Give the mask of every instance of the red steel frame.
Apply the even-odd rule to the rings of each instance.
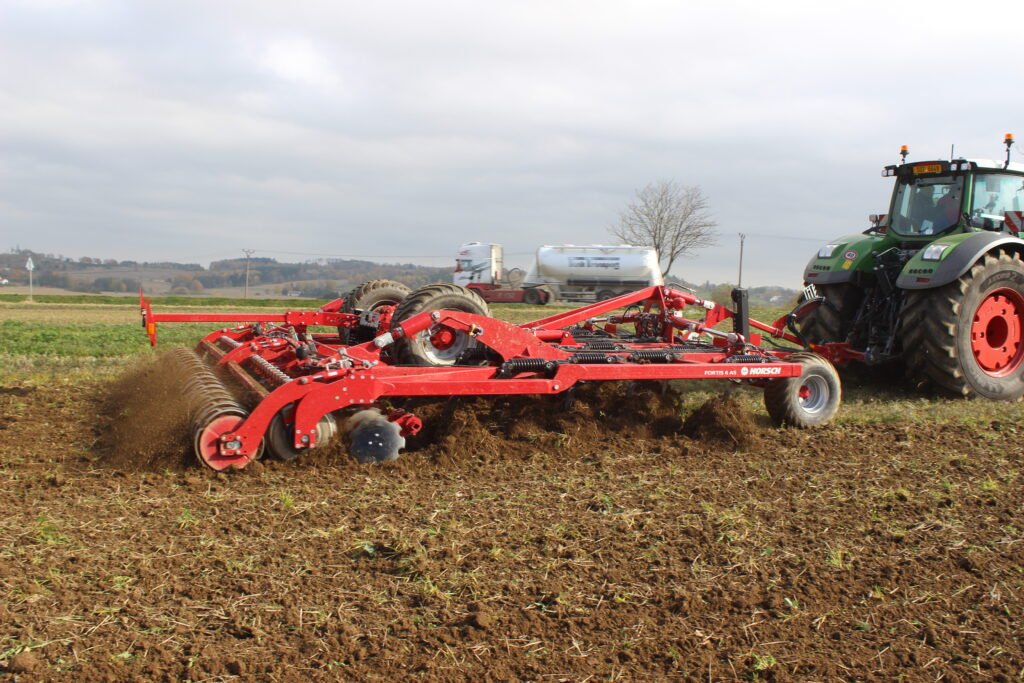
[[[244,466],[257,451],[272,419],[281,410],[294,403],[294,448],[315,447],[318,421],[326,414],[348,408],[373,405],[385,397],[533,394],[557,394],[584,380],[734,379],[761,386],[772,379],[801,376],[803,365],[784,361],[790,351],[761,349],[759,334],[745,340],[738,334],[710,329],[734,315],[731,311],[671,287],[652,287],[519,325],[488,317],[452,310],[421,312],[367,342],[345,347],[336,334],[312,334],[316,360],[300,359],[295,340],[312,326],[357,328],[359,316],[338,312],[339,302],[333,302],[320,311],[262,315],[178,314],[153,313],[149,301],[140,296],[144,328],[155,346],[157,322],[244,322],[248,324],[213,331],[199,343],[198,350],[208,352],[216,361],[262,399],[241,423],[229,421],[217,438],[217,459],[222,466]],[[425,331],[433,335],[465,333],[500,358],[482,366],[397,366],[388,354],[393,341]],[[661,342],[634,343],[613,339],[621,348],[601,353],[618,356],[615,362],[572,362],[574,352],[588,350],[585,341],[577,341],[569,328],[575,325],[594,331],[601,322],[604,330],[615,333],[617,326],[645,320],[659,325]],[[675,352],[671,363],[626,362],[631,352],[662,349],[681,344],[688,334],[712,335],[713,345],[690,352]],[[258,355],[288,376],[288,380],[268,390],[252,377],[261,375],[249,360]],[[544,369],[517,370],[513,376],[502,375],[501,364],[518,358],[550,362]],[[798,339],[782,330],[782,318],[773,325],[750,321],[751,327],[797,343]],[[687,305],[703,307],[706,319],[697,321],[678,316]],[[416,419],[405,423],[404,433],[413,433],[419,428]],[[628,306],[623,314],[607,315]]]

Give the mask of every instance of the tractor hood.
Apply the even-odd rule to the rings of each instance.
[[[824,285],[849,282],[859,272],[871,272],[873,265],[871,254],[894,244],[895,240],[889,235],[882,233],[873,233],[869,234],[857,233],[838,238],[821,247],[817,253],[807,264],[804,274],[804,281],[811,284]]]

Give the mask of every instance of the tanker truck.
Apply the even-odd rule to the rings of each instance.
[[[546,245],[539,248],[527,274],[518,269],[504,271],[501,245],[473,242],[460,246],[453,282],[477,290],[487,301],[536,304],[545,304],[554,299],[581,302],[599,301],[651,286],[664,285],[656,250],[650,247],[623,245]]]

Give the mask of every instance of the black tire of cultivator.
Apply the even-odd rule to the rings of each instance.
[[[392,327],[405,320],[421,312],[439,310],[455,310],[485,316],[490,316],[488,305],[477,292],[454,284],[431,284],[414,291],[401,303],[396,307],[392,320]],[[400,339],[395,344],[395,356],[399,363],[420,366],[448,366],[455,365],[465,351],[474,347],[476,343],[463,333],[459,333],[451,344],[441,348],[435,346],[427,330],[413,337]]]
[[[411,292],[410,288],[403,284],[392,280],[380,279],[365,282],[352,289],[344,298],[344,302],[340,310],[344,313],[355,313],[359,311],[373,310],[382,306],[396,306],[404,300]],[[370,340],[375,336],[377,331],[368,327],[361,326],[353,330],[343,328],[338,331],[343,343],[349,345],[363,343]]]
[[[282,413],[277,413],[269,425],[265,438],[267,450],[272,456],[281,461],[292,461],[310,449],[295,449],[294,444],[294,425],[285,423]],[[338,432],[337,422],[331,413],[320,418],[316,426],[316,435],[317,447],[323,447],[333,441]]]
[[[838,410],[841,400],[841,386],[838,373],[829,361],[813,353],[807,352],[791,353],[784,359],[788,362],[799,362],[803,367],[803,373],[798,377],[780,378],[769,382],[764,392],[764,403],[775,426],[789,426],[802,429],[820,426],[829,423]]]
[[[1020,348],[1021,305],[1024,300],[1024,263],[1017,254],[988,253],[956,281],[938,288],[923,290],[906,290],[900,320],[900,334],[908,380],[915,385],[930,385],[949,394],[966,397],[977,396],[997,400],[1018,400],[1024,393],[1024,349]],[[983,338],[972,341],[972,330],[983,305],[1002,291],[1004,297],[1017,298],[1016,307],[1017,331],[1017,352],[1009,351],[1011,357],[1006,368],[987,372],[979,362],[975,345],[986,343]]]
[[[249,414],[249,410],[237,400],[227,387],[195,352],[180,346],[171,352],[171,357],[181,370],[182,397],[185,402],[190,427],[192,431],[192,441],[194,452],[198,460],[206,466],[211,466],[203,456],[200,441],[203,431],[212,423],[222,417],[236,417],[243,421]],[[253,459],[258,459],[262,456],[263,446],[262,441]]]
[[[850,332],[850,326],[863,293],[852,284],[836,284],[817,287],[819,294],[827,300],[822,303],[814,310],[807,314],[799,324],[799,331],[810,344],[821,344],[835,342],[845,342]]]

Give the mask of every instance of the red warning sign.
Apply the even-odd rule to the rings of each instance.
[[[1020,233],[1024,227],[1024,211],[1007,211],[1005,214],[1005,225],[1008,231],[1014,234]]]

